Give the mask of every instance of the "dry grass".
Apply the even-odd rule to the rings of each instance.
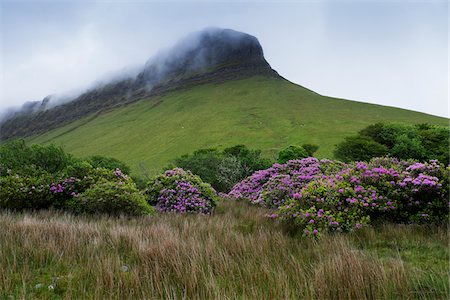
[[[0,214],[0,298],[13,299],[43,298],[48,299],[153,299],[157,298],[190,299],[282,299],[295,298],[316,299],[449,298],[447,270],[448,266],[448,238],[446,229],[403,226],[386,226],[378,230],[368,228],[358,233],[323,236],[319,241],[300,239],[284,232],[281,226],[265,218],[266,211],[241,204],[222,203],[214,216],[184,216],[167,214],[149,218],[135,218],[79,217],[53,212],[45,212],[20,214],[4,212]],[[49,284],[55,286],[53,290],[48,289]]]

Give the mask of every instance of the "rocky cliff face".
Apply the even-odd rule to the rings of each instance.
[[[145,98],[166,93],[174,90],[187,88],[200,84],[244,78],[257,75],[278,78],[278,73],[272,69],[265,59],[261,45],[255,37],[248,34],[228,29],[210,28],[190,35],[179,42],[171,49],[157,55],[148,61],[136,77],[113,82],[87,91],[71,101],[61,105],[54,106],[50,109],[45,109],[48,105],[48,98],[32,105],[40,109],[28,109],[17,112],[9,118],[4,120],[0,126],[0,139],[5,140],[12,138],[32,135],[50,130],[85,116],[93,114],[97,115],[114,107],[127,104]]]

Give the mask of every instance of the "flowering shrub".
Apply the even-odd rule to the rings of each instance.
[[[290,161],[283,165],[275,164],[269,169],[256,172],[235,186],[227,196],[232,199],[243,199],[255,204],[270,208],[280,208],[276,214],[270,214],[271,218],[278,218],[295,225],[303,230],[305,235],[318,235],[325,230],[347,230],[359,229],[365,224],[389,221],[394,222],[441,222],[448,219],[449,168],[445,168],[435,160],[428,163],[421,163],[410,161],[402,161],[392,158],[376,158],[368,162],[359,162],[347,164],[336,161],[308,158]]]
[[[179,168],[175,168],[155,177],[151,179],[147,185],[146,193],[148,203],[155,205],[159,211],[166,212],[172,211],[182,213],[195,212],[207,214],[211,213],[216,204],[217,198],[216,191],[208,184],[203,182],[198,176],[194,175],[189,171],[185,171]]]
[[[67,207],[77,213],[104,213],[116,215],[124,214],[131,215],[144,215],[156,213],[155,211],[146,201],[144,196],[138,191],[133,182],[129,180],[116,182],[102,178],[81,194],[74,196],[68,203]]]
[[[254,173],[254,174],[235,185],[228,195],[229,198],[237,200],[242,199],[271,208],[275,208],[280,205],[282,205],[287,198],[297,192],[309,182],[316,179],[339,170],[346,165],[343,163],[325,159],[320,161],[312,157],[299,160],[293,160],[289,161],[285,164],[275,164],[271,167],[265,170],[261,170]]]
[[[20,210],[25,209],[38,209],[49,208],[53,203],[54,199],[48,183],[52,181],[52,177],[49,173],[42,171],[31,175],[30,173],[26,174],[19,174],[8,170],[6,176],[0,177],[0,208]]]

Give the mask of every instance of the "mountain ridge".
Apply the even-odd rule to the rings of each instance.
[[[118,106],[123,106],[150,97],[162,95],[175,90],[187,89],[197,85],[214,82],[218,83],[230,80],[240,79],[255,76],[264,76],[276,78],[282,78],[276,71],[272,69],[264,57],[262,48],[256,37],[229,29],[209,28],[199,32],[191,34],[179,42],[168,51],[159,54],[147,61],[144,67],[136,76],[108,83],[102,86],[90,89],[69,102],[46,109],[49,102],[53,99],[49,96],[40,101],[32,102],[24,106],[23,110],[15,115],[2,121],[0,125],[0,139],[4,140],[44,133],[91,114],[100,114]]]

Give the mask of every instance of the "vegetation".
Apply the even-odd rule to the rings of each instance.
[[[156,176],[149,181],[148,186],[145,192],[148,203],[156,206],[159,211],[164,212],[170,212],[189,213],[196,212],[206,214],[210,214],[215,206],[217,201],[217,196],[215,190],[208,184],[203,182],[198,176],[194,175],[189,171],[178,168],[167,171],[163,174]]]
[[[18,211],[24,210],[59,209],[79,213],[88,213],[127,214],[131,215],[150,214],[155,212],[153,208],[147,204],[144,197],[136,187],[132,179],[117,168],[113,170],[101,167],[94,168],[89,162],[77,159],[67,153],[60,147],[53,145],[47,146],[33,145],[29,147],[22,141],[15,141],[10,143],[0,146],[0,209],[10,209]],[[98,156],[94,161],[99,165],[103,165],[111,167],[120,162],[114,159],[104,159]]]
[[[282,224],[267,218],[265,209],[234,202],[221,202],[213,216],[160,214],[152,217],[123,218],[76,216],[45,211],[33,213],[20,213],[0,212],[0,299],[166,299],[170,298],[201,299],[235,298],[256,299],[449,299],[448,283],[449,240],[446,227],[385,225],[375,229],[370,227],[346,234],[324,234],[320,240],[308,239],[299,242],[298,237],[287,234]]]
[[[301,146],[297,146],[291,145],[281,150],[278,155],[278,163],[283,164],[290,160],[299,159],[305,158],[309,156],[307,151]]]
[[[357,136],[347,137],[344,142],[337,145],[334,153],[335,157],[347,162],[362,160],[367,161],[374,157],[389,155],[401,159],[413,159],[422,161],[436,159],[446,164],[450,163],[449,156],[449,131],[448,127],[425,124],[414,125],[401,123],[390,123],[386,124],[380,123],[376,123],[361,130]]]
[[[191,154],[184,155],[174,160],[172,165],[188,170],[195,174],[200,176],[204,181],[212,185],[214,189],[220,192],[228,192],[237,182],[250,175],[257,170],[268,168],[271,164],[270,160],[261,157],[261,150],[252,150],[243,145],[237,145],[232,147],[226,148],[222,151],[215,149],[200,149]]]
[[[410,124],[429,123],[448,127],[448,119],[406,110],[327,97],[320,95],[302,87],[282,80],[258,77],[229,81],[219,84],[200,85],[187,90],[181,90],[150,98],[115,109],[100,115],[92,115],[46,133],[27,139],[29,143],[64,145],[66,151],[80,157],[87,157],[98,154],[119,159],[129,165],[135,175],[140,175],[140,164],[145,164],[150,175],[156,175],[173,159],[187,153],[191,153],[197,149],[212,148],[222,149],[233,145],[244,144],[253,149],[263,149],[263,156],[275,160],[279,151],[288,145],[295,145],[299,142],[320,145],[316,157],[332,157],[333,147],[345,138],[372,124],[379,122],[404,122]]]
[[[125,174],[130,174],[131,170],[129,166],[125,163],[115,158],[102,156],[100,155],[96,155],[89,157],[88,162],[95,168],[104,168],[113,170],[118,169],[119,169]]]
[[[284,165],[276,164],[266,170],[259,171],[235,186],[229,194],[230,199],[242,200],[276,209],[271,218],[278,218],[297,228],[306,236],[318,236],[324,231],[349,231],[361,229],[365,224],[378,224],[387,222],[398,223],[445,223],[449,216],[449,169],[435,161],[427,163],[410,162],[387,158],[372,159],[369,163],[360,162],[347,165],[337,161],[324,160],[320,161],[312,157],[300,160],[293,160]]]

